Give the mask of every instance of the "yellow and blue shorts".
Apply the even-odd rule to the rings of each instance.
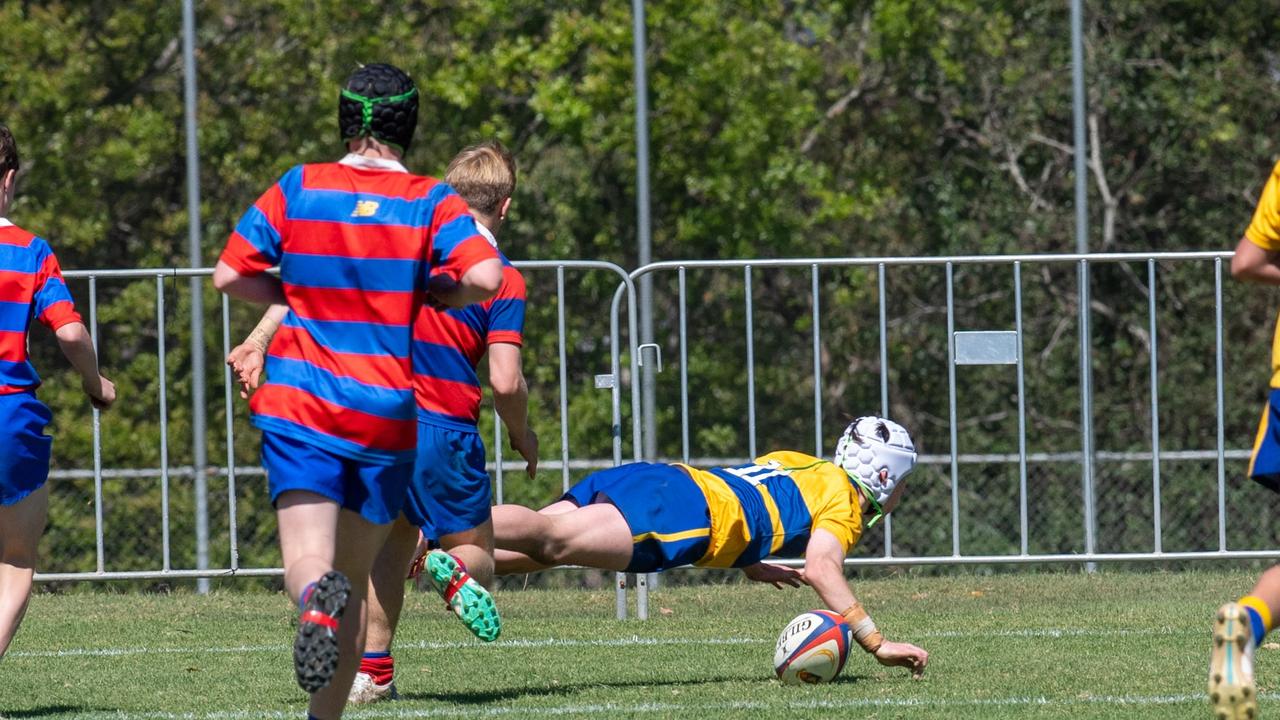
[[[591,474],[569,489],[562,498],[581,506],[604,502],[613,504],[621,512],[633,535],[633,555],[625,571],[641,573],[655,572],[695,563],[707,553],[710,539],[710,515],[705,495],[683,469],[669,464],[631,463]]]
[[[1274,491],[1280,492],[1280,389],[1273,388],[1270,393],[1268,402],[1264,408],[1255,441],[1248,472],[1250,478]]]

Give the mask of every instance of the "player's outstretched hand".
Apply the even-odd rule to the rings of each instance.
[[[518,440],[514,435],[510,438],[510,443],[513,449],[517,451],[526,462],[526,471],[531,479],[535,477],[537,472],[539,440],[532,427],[527,426],[523,437]]]
[[[89,379],[82,380],[82,388],[88,397],[93,407],[99,410],[106,410],[112,405],[116,397],[116,391],[113,383],[102,375],[98,375],[96,381]]]
[[[877,661],[886,666],[900,666],[910,669],[914,679],[921,679],[928,660],[928,653],[924,650],[911,644],[885,641],[875,653]]]
[[[255,344],[250,342],[245,342],[232,349],[227,358],[226,362],[232,369],[241,387],[240,392],[241,397],[247,399],[259,385],[264,366],[265,359],[263,350]]]
[[[785,584],[794,587],[799,587],[803,584],[807,584],[804,578],[803,573],[793,568],[763,562],[759,562],[742,568],[744,573],[751,581],[771,583],[780,590]]]

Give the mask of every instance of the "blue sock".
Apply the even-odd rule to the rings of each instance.
[[[1261,599],[1252,595],[1248,595],[1241,598],[1238,602],[1238,606],[1244,610],[1249,618],[1252,634],[1253,644],[1255,648],[1261,645],[1270,628],[1272,620],[1270,607]]]
[[[1243,606],[1249,618],[1252,632],[1253,646],[1258,647],[1261,645],[1266,633],[1265,625],[1261,616],[1254,608],[1247,606]]]
[[[316,587],[316,583],[313,582],[306,585],[300,595],[299,604],[300,609],[304,608],[309,598]]]
[[[364,652],[362,657],[365,659],[379,659],[383,658],[390,657],[390,651],[383,651],[381,652]]]

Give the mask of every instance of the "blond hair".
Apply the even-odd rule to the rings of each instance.
[[[512,196],[516,182],[516,164],[513,156],[499,141],[492,140],[465,148],[454,157],[446,171],[445,180],[475,212],[492,217],[497,216],[504,201]]]
[[[11,170],[17,171],[20,166],[18,150],[16,141],[8,127],[0,123],[0,176],[2,176]]]

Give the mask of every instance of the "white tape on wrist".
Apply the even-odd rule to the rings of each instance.
[[[873,621],[857,601],[841,614],[849,624],[855,639],[862,648],[869,653],[874,653],[880,648],[884,641],[883,636]]]
[[[252,343],[264,354],[266,353],[271,341],[278,330],[280,325],[273,318],[264,317],[245,340]]]
[[[883,638],[874,622],[868,616],[851,628],[856,641],[865,649],[869,652],[875,652],[883,642]]]

